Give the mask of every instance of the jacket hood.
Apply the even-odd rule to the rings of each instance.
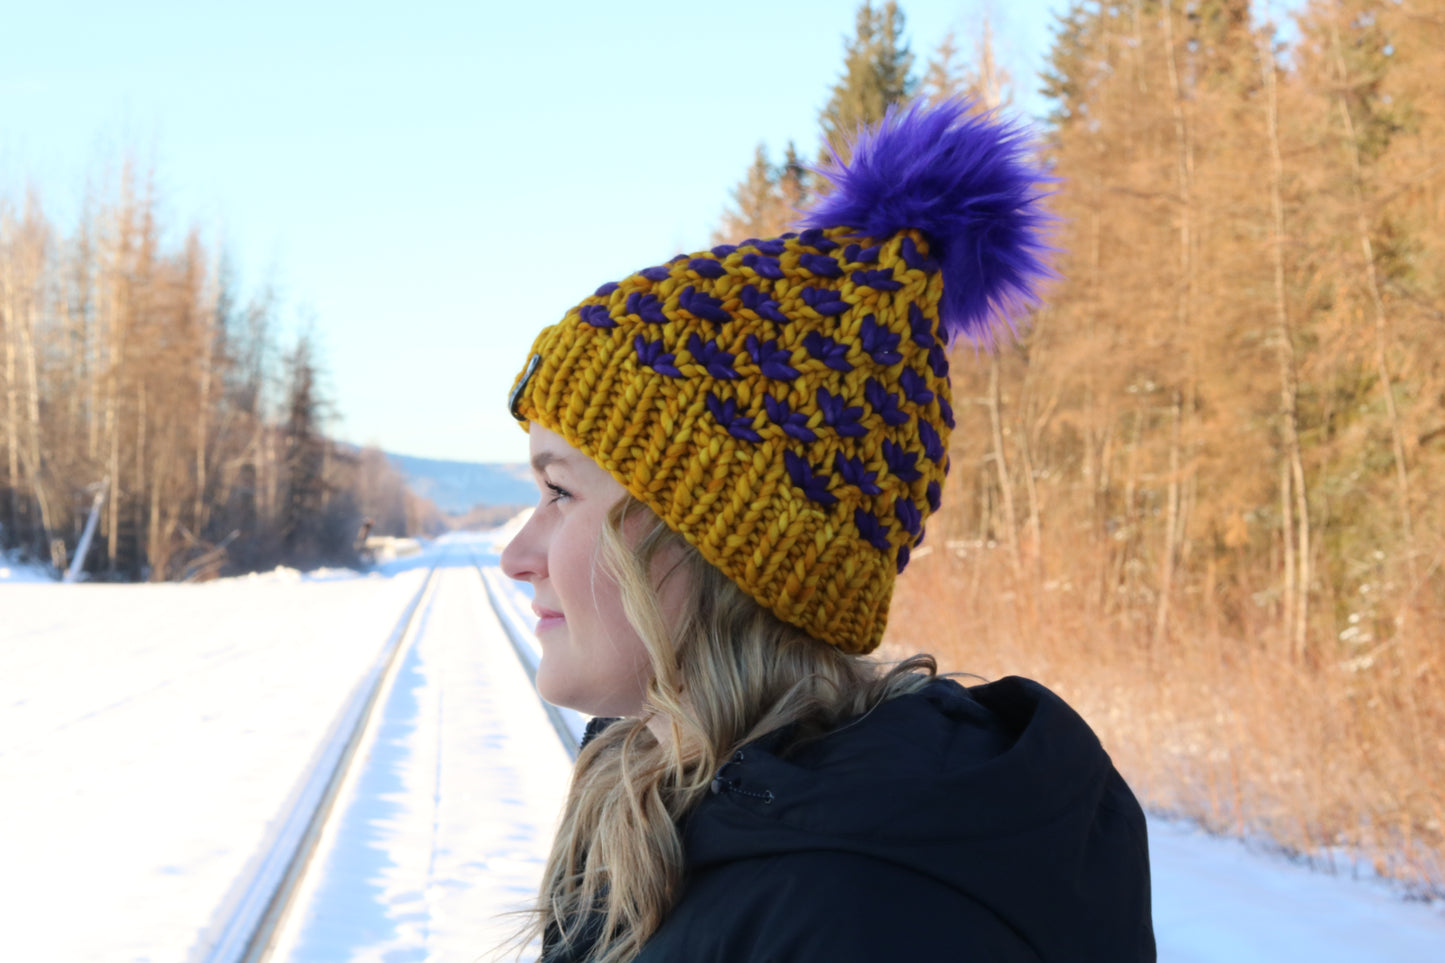
[[[892,699],[822,738],[784,754],[785,734],[774,734],[744,747],[718,774],[713,793],[688,819],[685,831],[689,871],[703,871],[723,863],[791,853],[846,852],[897,864],[952,888],[1002,919],[1044,959],[1093,958],[1080,941],[1082,931],[1106,946],[1128,945],[1138,915],[1121,908],[1148,904],[1147,846],[1142,812],[1089,726],[1063,701],[1038,683],[1014,677],[967,689],[951,680],[934,680],[917,693]]]

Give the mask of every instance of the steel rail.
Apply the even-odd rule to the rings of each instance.
[[[474,554],[470,554],[472,563],[482,582],[492,607],[504,630],[535,691],[539,655],[534,646],[532,632],[527,626],[523,615],[499,588],[494,569],[490,572],[481,565]],[[561,708],[542,699],[539,694],[538,699],[570,758],[575,761],[579,753],[580,744],[586,720],[573,710]]]
[[[407,645],[416,635],[410,631],[442,563],[439,558],[431,567],[392,630],[375,664],[357,685],[328,734],[285,810],[285,817],[224,905],[219,926],[213,926],[191,958],[193,963],[260,963],[268,958],[280,926],[289,911],[298,886],[316,851],[322,832],[334,810],[339,791],[380,701],[379,697]]]

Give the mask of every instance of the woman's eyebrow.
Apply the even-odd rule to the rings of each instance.
[[[543,451],[532,457],[531,464],[533,471],[540,474],[545,470],[547,466],[553,463],[564,463],[568,460],[566,455]]]

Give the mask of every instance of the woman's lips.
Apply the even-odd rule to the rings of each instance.
[[[534,605],[533,610],[539,620],[534,631],[536,633],[540,633],[546,629],[553,628],[565,622],[565,617],[559,612],[542,608]]]

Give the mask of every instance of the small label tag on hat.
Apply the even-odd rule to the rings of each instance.
[[[528,384],[538,368],[542,359],[540,353],[532,355],[528,363],[523,376],[510,393],[508,400],[509,410],[513,417],[519,421],[526,420],[518,409],[518,404]]]

